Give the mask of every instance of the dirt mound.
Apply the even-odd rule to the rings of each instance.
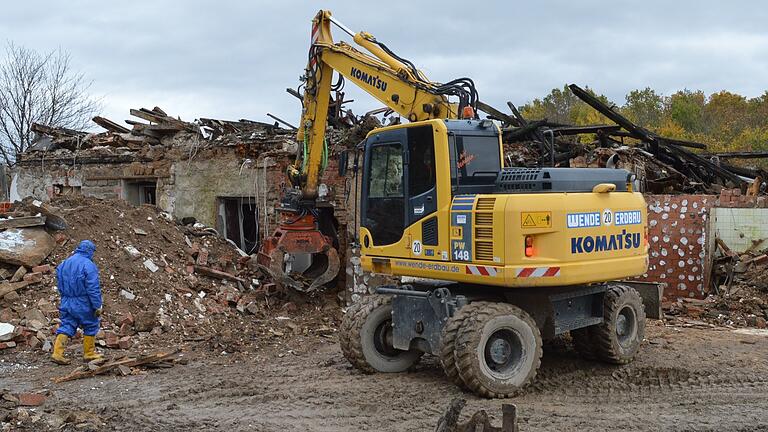
[[[89,239],[98,246],[93,260],[99,268],[104,302],[102,330],[97,339],[99,346],[118,349],[146,349],[158,346],[195,344],[215,352],[233,352],[277,344],[283,338],[298,334],[329,334],[335,331],[339,311],[335,293],[327,292],[316,298],[307,298],[279,290],[258,271],[251,258],[220,237],[210,228],[180,224],[168,214],[148,205],[134,207],[125,202],[78,197],[53,201],[50,206],[67,221],[68,229],[52,232],[57,245],[45,262],[50,266],[34,273],[40,281],[4,298],[0,304],[0,321],[17,325],[16,349],[27,347],[48,351],[58,320],[55,266],[68,257],[81,240]],[[13,209],[16,213],[30,210],[26,201]]]

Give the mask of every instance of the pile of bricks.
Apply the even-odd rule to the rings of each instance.
[[[717,206],[719,207],[734,208],[768,208],[768,197],[760,195],[751,194],[749,189],[745,195],[740,189],[723,189],[719,196]]]

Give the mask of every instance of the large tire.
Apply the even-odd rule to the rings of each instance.
[[[587,360],[597,360],[597,349],[592,331],[592,326],[569,331],[570,333],[574,349],[581,357]]]
[[[418,362],[423,353],[416,350],[403,351],[393,348],[391,344],[392,314],[391,296],[371,295],[363,298],[357,304],[349,308],[343,318],[339,338],[342,351],[345,357],[354,367],[366,373],[373,373],[377,372],[392,373],[405,371]]]
[[[354,303],[347,307],[346,311],[343,317],[340,325],[338,337],[339,337],[339,344],[342,352],[345,358],[349,358],[353,355],[352,350],[351,341],[349,337],[351,331],[352,319],[347,319],[347,317],[351,317],[357,314],[362,304],[365,303],[361,300]]]
[[[478,310],[487,306],[490,303],[484,302],[477,302],[465,306],[458,310],[454,316],[449,319],[444,328],[441,335],[440,346],[440,362],[446,375],[451,382],[461,388],[465,388],[464,384],[459,375],[459,372],[456,366],[455,355],[455,343],[459,330],[467,318]]]
[[[603,361],[615,364],[626,364],[632,361],[638,352],[644,336],[646,317],[641,297],[634,288],[623,285],[611,285],[606,293],[604,300],[604,322],[592,327],[591,331],[594,339],[597,357]]]
[[[541,362],[542,350],[542,341],[539,329],[530,315],[514,305],[502,303],[487,303],[484,307],[479,309],[466,319],[459,330],[455,345],[455,358],[460,377],[467,388],[483,397],[496,398],[510,397],[518,393],[534,380]]]

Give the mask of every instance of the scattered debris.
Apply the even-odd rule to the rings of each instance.
[[[459,423],[459,419],[461,412],[466,404],[466,399],[456,398],[452,400],[443,416],[439,419],[435,432],[473,432],[477,431],[488,432],[518,432],[517,417],[517,407],[513,404],[502,404],[502,427],[495,427],[491,425],[490,418],[485,410],[480,410],[473,414],[468,421]]]
[[[104,374],[110,372],[119,367],[132,368],[142,366],[146,367],[153,364],[162,363],[172,366],[176,362],[171,358],[178,353],[178,349],[167,352],[162,352],[134,357],[127,357],[123,359],[111,361],[90,369],[88,365],[82,366],[68,375],[52,378],[53,383],[60,383],[94,376]]]
[[[150,259],[148,259],[143,262],[144,267],[145,267],[149,270],[154,273],[158,271],[159,267]]]

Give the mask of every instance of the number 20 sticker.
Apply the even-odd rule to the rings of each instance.
[[[421,255],[422,251],[422,244],[419,240],[414,240],[412,246],[412,250],[413,254],[417,256]]]
[[[612,225],[613,221],[613,214],[611,210],[606,208],[603,212],[603,214],[602,221],[603,225],[608,226]]]

